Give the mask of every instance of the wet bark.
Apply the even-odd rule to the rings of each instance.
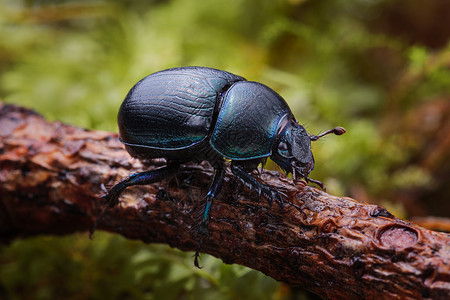
[[[411,298],[449,299],[450,291],[450,235],[431,231],[397,218],[380,206],[362,203],[350,198],[333,196],[310,186],[296,185],[279,173],[264,171],[259,178],[287,194],[287,203],[283,209],[275,205],[269,207],[267,201],[245,187],[227,171],[222,189],[212,208],[208,236],[196,231],[204,207],[202,201],[212,175],[212,169],[206,164],[184,166],[179,174],[167,180],[147,186],[131,187],[122,194],[120,206],[107,210],[97,228],[149,243],[165,243],[183,250],[198,250],[219,257],[226,263],[237,263],[259,270],[280,281],[307,289],[325,298],[334,299],[374,299]],[[3,242],[17,238],[41,234],[68,234],[79,231],[87,232],[105,207],[100,197],[103,193],[102,183],[108,188],[131,173],[152,169],[165,165],[163,159],[145,163],[130,158],[115,134],[101,131],[90,131],[56,122],[50,123],[30,110],[0,103],[0,236]]]

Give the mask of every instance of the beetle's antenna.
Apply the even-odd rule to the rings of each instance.
[[[346,132],[345,128],[341,127],[337,127],[332,129],[331,129],[324,132],[318,135],[310,135],[310,137],[311,141],[315,141],[322,137],[331,133],[333,133],[336,135],[341,135],[345,133]]]

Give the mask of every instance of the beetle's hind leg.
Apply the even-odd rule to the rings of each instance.
[[[231,167],[230,165],[232,173],[238,177],[245,185],[261,194],[265,195],[267,197],[270,207],[274,199],[277,204],[278,204],[280,208],[283,208],[284,203],[283,199],[281,195],[285,195],[275,190],[271,187],[260,182],[251,176],[246,170],[244,166],[232,160]]]
[[[118,204],[118,200],[121,193],[128,187],[136,185],[145,185],[157,182],[162,180],[177,172],[180,166],[180,162],[172,162],[166,166],[155,170],[132,174],[115,185],[104,195],[102,197],[106,202],[107,206],[100,215],[97,219],[93,225],[90,230],[90,235],[92,236],[95,229],[100,222],[108,207],[112,207],[111,208]]]
[[[102,197],[107,203],[109,207],[113,207],[118,204],[118,199],[121,193],[128,187],[138,185],[145,185],[157,182],[170,176],[177,172],[179,168],[180,164],[178,163],[171,163],[166,166],[155,170],[132,174],[115,185],[111,189],[107,194]]]

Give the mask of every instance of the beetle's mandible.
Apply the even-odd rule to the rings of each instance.
[[[287,173],[293,173],[294,182],[301,178],[315,183],[324,188],[321,182],[308,178],[309,173],[314,167],[314,160],[310,143],[327,134],[332,133],[339,135],[346,131],[340,126],[316,136],[308,134],[303,126],[299,125],[284,99],[274,91],[261,83],[248,81],[242,77],[220,70],[203,67],[180,67],[157,72],[146,77],[137,83],[128,93],[119,110],[118,119],[120,139],[131,156],[141,159],[167,158],[167,166],[155,170],[131,175],[114,186],[105,196],[110,207],[115,206],[122,191],[129,186],[149,184],[162,180],[178,171],[182,163],[207,160],[215,170],[213,178],[205,199],[206,204],[201,223],[206,230],[212,202],[219,192],[225,172],[225,161],[229,159],[232,173],[247,185],[259,193],[265,195],[270,204],[274,200],[281,206],[283,202],[279,192],[254,178],[250,173],[269,157]]]

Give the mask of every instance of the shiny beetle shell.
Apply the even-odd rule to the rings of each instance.
[[[284,117],[293,116],[286,102],[275,92],[263,84],[247,81],[242,77],[220,70],[198,67],[183,67],[157,72],[142,79],[130,90],[119,111],[118,120],[121,141],[127,145],[146,148],[147,157],[158,157],[163,152],[151,150],[166,150],[168,156],[178,155],[172,151],[190,149],[207,139],[211,147],[225,158],[236,160],[245,160],[270,156],[280,122]],[[206,157],[208,151],[204,151]]]

